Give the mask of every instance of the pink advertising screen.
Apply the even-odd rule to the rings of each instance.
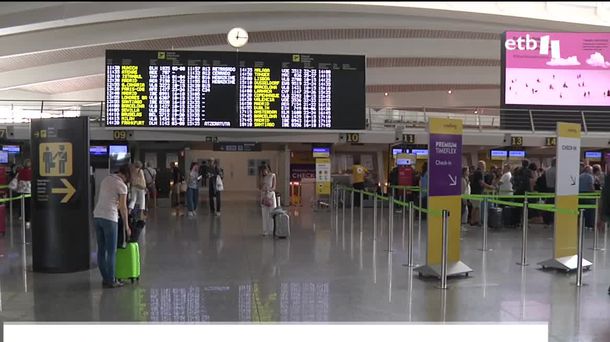
[[[603,107],[610,107],[610,33],[566,33],[544,32],[506,32],[503,43],[504,59],[504,94],[503,103],[507,105]]]

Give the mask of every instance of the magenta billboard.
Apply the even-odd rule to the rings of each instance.
[[[506,32],[502,44],[503,61],[502,76],[502,104],[509,106],[594,107],[610,107],[610,33],[568,33],[546,32]]]

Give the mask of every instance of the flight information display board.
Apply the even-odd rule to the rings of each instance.
[[[190,51],[158,51],[106,50],[106,126],[113,127],[211,128],[323,129],[357,130],[365,128],[365,57],[354,55],[331,55]]]

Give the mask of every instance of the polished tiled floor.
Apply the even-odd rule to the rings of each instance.
[[[23,245],[18,228],[0,241],[0,314],[3,321],[306,321],[481,322],[514,321],[550,322],[551,341],[610,341],[610,296],[606,293],[610,280],[610,269],[607,252],[587,250],[585,256],[595,264],[584,276],[585,287],[574,287],[575,275],[537,269],[535,263],[551,256],[551,230],[532,226],[529,237],[529,254],[530,266],[523,268],[515,264],[520,258],[520,231],[509,229],[489,231],[489,247],[494,250],[486,253],[480,252],[481,229],[469,229],[463,233],[462,260],[474,269],[472,277],[450,279],[448,291],[436,289],[437,281],[419,279],[407,266],[399,214],[395,226],[393,253],[387,254],[387,231],[380,229],[377,244],[372,241],[372,210],[366,209],[362,241],[357,211],[352,232],[347,209],[345,228],[339,218],[339,229],[334,229],[335,221],[330,212],[316,212],[302,208],[292,212],[292,237],[288,240],[274,240],[260,236],[260,211],[254,203],[225,203],[221,217],[210,217],[203,202],[198,218],[172,217],[167,209],[158,209],[150,216],[148,226],[141,239],[143,269],[141,283],[120,289],[102,290],[97,269],[73,274],[39,274],[30,272],[30,245]],[[424,262],[418,250],[425,238],[425,230],[415,229],[415,261]],[[589,248],[593,244],[589,236],[585,244]]]

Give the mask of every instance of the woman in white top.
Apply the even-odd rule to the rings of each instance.
[[[131,173],[131,179],[130,181],[131,189],[128,207],[133,212],[137,205],[139,210],[145,210],[146,182],[144,174],[142,169],[143,165],[140,161],[135,161],[132,168]]]
[[[272,235],[273,233],[273,220],[271,216],[271,212],[276,206],[276,198],[275,194],[276,184],[276,175],[271,172],[269,165],[265,165],[262,171],[261,192],[262,223],[263,225],[263,236]]]
[[[511,168],[509,164],[505,164],[503,170],[503,174],[498,183],[499,187],[499,194],[502,195],[513,195],[512,178],[512,174],[510,170]]]

